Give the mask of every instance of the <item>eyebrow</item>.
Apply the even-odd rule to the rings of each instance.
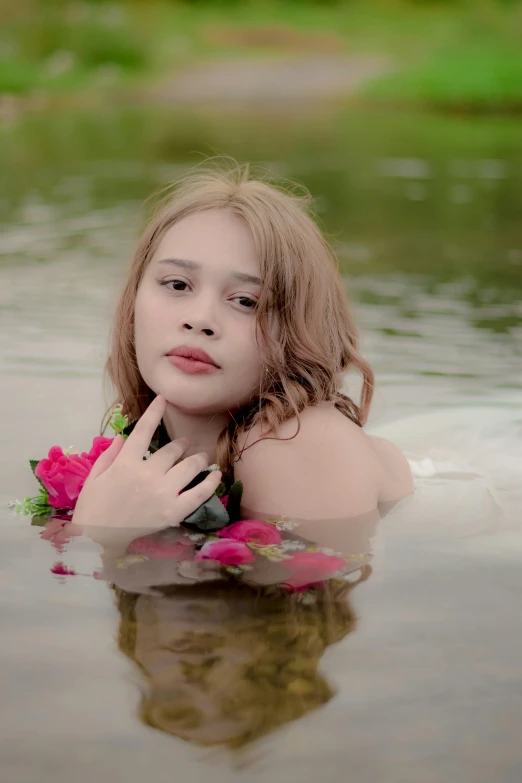
[[[160,264],[166,264],[192,270],[200,270],[202,265],[192,260],[174,259],[167,258],[159,261]],[[229,276],[229,278],[235,281],[260,285],[262,284],[261,278],[242,272],[232,272]]]

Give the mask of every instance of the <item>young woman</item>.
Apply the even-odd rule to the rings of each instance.
[[[178,525],[214,492],[222,478],[243,481],[242,516],[259,519],[278,515],[300,520],[339,519],[375,512],[381,504],[393,503],[411,492],[412,480],[407,460],[391,442],[368,436],[363,429],[373,393],[373,372],[358,351],[358,338],[334,255],[309,213],[310,198],[249,177],[248,165],[225,171],[199,170],[185,178],[163,204],[142,234],[116,314],[112,348],[107,369],[124,412],[136,425],[126,441],[120,435],[97,462],[79,498],[72,521],[91,526],[158,529]],[[340,392],[345,374],[352,369],[362,374],[362,392],[359,404]],[[142,459],[160,426],[166,443],[147,460]],[[211,462],[220,466],[195,487],[180,493]]]

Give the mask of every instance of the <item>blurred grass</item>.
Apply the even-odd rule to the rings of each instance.
[[[100,87],[129,73],[138,73],[146,69],[148,62],[148,43],[139,33],[139,18],[135,12],[120,5],[102,6],[51,1],[45,4],[33,0],[22,0],[18,6],[0,11],[0,92],[18,94],[43,91],[68,91],[89,86]]]
[[[493,41],[483,44],[470,42],[452,49],[440,51],[417,68],[381,78],[368,87],[365,94],[377,100],[394,104],[421,104],[430,107],[471,112],[506,111],[520,111],[522,107],[522,57],[519,50],[512,46],[502,46],[497,42]]]
[[[177,2],[164,0],[77,3],[70,0],[21,0],[6,10],[0,10],[0,94],[77,93],[135,86],[144,89],[174,73],[180,66],[205,60],[320,54],[387,56],[391,64],[390,73],[368,84],[362,93],[367,101],[391,106],[413,105],[465,111],[522,111],[522,2],[518,0],[458,0],[443,2],[432,0],[338,0],[325,3],[302,0]]]

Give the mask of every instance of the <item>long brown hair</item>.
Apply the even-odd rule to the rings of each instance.
[[[206,164],[181,179],[159,206],[141,236],[115,316],[111,352],[105,369],[116,390],[114,404],[119,403],[132,422],[140,417],[154,396],[139,373],[134,344],[134,309],[137,292],[145,270],[166,231],[178,221],[194,213],[212,209],[228,209],[246,221],[254,237],[259,259],[263,284],[256,312],[266,370],[259,392],[239,411],[235,411],[229,423],[220,434],[217,443],[217,460],[225,476],[232,476],[238,436],[259,422],[267,434],[274,433],[279,425],[311,405],[334,400],[336,408],[361,427],[367,418],[374,387],[373,371],[359,352],[357,331],[350,313],[336,258],[312,216],[310,194],[300,186],[277,187],[265,176],[253,178],[249,164],[218,166]],[[363,384],[359,404],[339,391],[346,371],[353,369],[361,372]]]

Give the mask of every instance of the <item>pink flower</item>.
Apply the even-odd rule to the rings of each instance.
[[[280,544],[282,539],[279,531],[275,525],[263,521],[251,519],[253,520],[242,520],[234,523],[224,528],[217,532],[217,536],[221,538],[229,538],[238,541],[248,543],[253,543],[265,546]]]
[[[222,503],[226,510],[229,495],[226,495],[222,497],[219,497],[220,502]]]
[[[194,544],[191,542],[160,540],[147,536],[143,536],[132,541],[127,548],[127,552],[134,554],[142,554],[153,558],[162,559],[168,559],[178,561],[191,560],[194,553]]]
[[[246,544],[232,539],[223,539],[206,542],[201,549],[196,554],[194,559],[197,561],[202,560],[214,560],[225,566],[237,566],[249,563],[255,559],[254,555]]]
[[[49,505],[62,509],[73,509],[82,488],[92,468],[93,462],[87,457],[74,454],[65,455],[60,447],[54,446],[49,451],[48,458],[40,461],[35,470],[35,475],[42,483],[49,494]]]
[[[82,453],[82,457],[87,456],[90,461],[94,464],[100,455],[112,444],[113,440],[112,438],[108,438],[101,436],[96,436],[93,440],[91,448],[87,455],[83,454]]]
[[[57,562],[50,570],[53,574],[62,576],[71,575],[77,575],[77,573],[74,569],[70,568],[61,562]]]
[[[77,499],[92,468],[97,459],[111,444],[113,440],[99,436],[94,438],[90,452],[88,453],[66,455],[58,445],[49,449],[48,458],[39,461],[34,472],[36,477],[40,480],[49,494],[48,505],[61,509],[74,509]]]
[[[299,591],[303,588],[322,583],[336,572],[341,570],[347,566],[345,560],[334,555],[329,555],[319,552],[298,552],[285,562],[291,573],[289,578],[285,582],[285,586],[290,589],[295,591]]]

